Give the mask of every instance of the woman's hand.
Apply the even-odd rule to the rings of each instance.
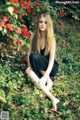
[[[44,76],[40,78],[38,84],[41,85],[41,86],[46,84],[47,80]]]

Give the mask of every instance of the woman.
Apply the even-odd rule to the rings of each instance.
[[[55,111],[57,111],[57,103],[60,101],[52,95],[50,91],[50,90],[52,86],[52,80],[49,78],[52,76],[54,77],[58,69],[58,64],[55,60],[56,43],[55,40],[53,29],[53,25],[50,15],[45,14],[41,14],[38,20],[38,21],[35,33],[31,37],[30,42],[30,46],[28,54],[28,66],[29,66],[26,70],[26,72],[28,75],[29,76],[34,80],[37,86],[38,87],[42,89],[45,94],[49,97],[52,102],[52,109]]]

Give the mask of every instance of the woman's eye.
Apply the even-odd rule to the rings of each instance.
[[[47,24],[47,22],[44,23]]]
[[[43,23],[47,24],[47,22],[39,21],[39,23]]]

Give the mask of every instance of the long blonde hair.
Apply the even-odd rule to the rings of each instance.
[[[35,52],[40,53],[40,46],[41,34],[39,28],[39,20],[42,16],[43,17],[46,19],[47,23],[46,37],[46,46],[44,55],[48,54],[50,50],[51,46],[51,45],[55,43],[55,39],[53,27],[53,23],[51,18],[50,15],[46,14],[41,14],[39,18],[37,23],[36,30],[35,32],[32,40],[31,51]],[[55,46],[54,44],[54,48],[55,50]]]

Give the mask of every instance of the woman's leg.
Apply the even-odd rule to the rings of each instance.
[[[60,101],[58,99],[54,97],[48,89],[44,84],[42,85],[40,85],[38,86],[39,79],[38,76],[33,72],[35,71],[33,71],[29,68],[27,68],[26,72],[35,82],[38,87],[42,89],[43,92],[49,97],[52,102],[52,106],[54,111],[57,111],[57,103]]]
[[[44,75],[48,65],[49,59],[44,56],[41,55],[36,53],[31,53],[29,57],[31,66],[33,69],[33,70],[40,79],[43,75]],[[54,77],[58,69],[58,65],[56,61],[54,61],[54,66],[53,64],[52,70],[50,74],[50,76],[52,76]],[[49,77],[47,81],[47,86],[49,90],[51,90],[53,82],[52,81],[50,78],[50,77]]]
[[[32,77],[30,78],[33,79],[36,84],[38,84],[39,80],[38,76],[32,71],[31,67],[29,67],[26,69],[26,74],[27,72],[28,76]]]
[[[51,90],[53,83],[51,79],[49,78],[51,77],[48,77],[47,82],[47,87],[50,91]],[[45,74],[45,71],[41,70],[38,71],[43,75]]]

